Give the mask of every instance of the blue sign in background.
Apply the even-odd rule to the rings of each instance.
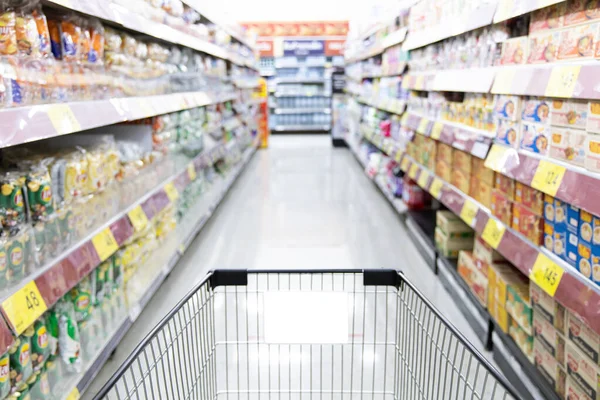
[[[325,40],[284,40],[283,45],[284,56],[312,56],[323,55],[325,52]]]

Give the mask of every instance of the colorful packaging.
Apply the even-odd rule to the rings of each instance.
[[[472,239],[474,236],[474,230],[467,225],[456,215],[450,211],[443,211],[441,210],[436,212],[436,227],[442,230],[442,232],[450,238],[453,239],[457,238],[462,239]]]
[[[517,181],[515,183],[515,201],[521,204],[529,209],[539,216],[543,216],[544,202],[543,193]]]
[[[585,129],[587,124],[588,112],[588,102],[572,100],[562,100],[556,99],[551,102],[551,124],[555,126],[565,126],[580,129]]]
[[[592,134],[587,134],[585,144],[585,156],[584,165],[586,169],[596,172],[600,172],[600,135]]]
[[[520,133],[519,124],[516,122],[500,119],[502,120],[498,120],[496,132],[495,142],[497,143],[515,148],[518,148],[520,141]]]
[[[446,164],[451,165],[452,163],[453,158],[454,148],[449,145],[446,144],[438,141],[437,146],[437,150],[436,152],[437,160],[445,162]]]
[[[458,259],[457,270],[458,273],[469,287],[474,295],[482,306],[486,308],[488,295],[487,291],[488,287],[488,282],[487,277],[476,265],[475,260],[471,252],[465,251],[460,251]]]
[[[600,102],[594,101],[588,101],[587,123],[585,128],[587,132],[593,133],[600,134]]]
[[[551,110],[550,101],[545,99],[531,98],[525,99],[523,104],[522,121],[527,122],[531,122],[545,124],[549,122],[550,118]]]
[[[0,356],[0,398],[6,397],[10,392],[11,385],[9,377],[10,373],[9,352],[5,352],[4,354]]]
[[[434,239],[436,248],[441,256],[448,258],[457,258],[460,251],[465,250],[471,250],[473,246],[473,238],[451,238],[438,227],[435,228]]]
[[[567,231],[566,256],[565,260],[570,264],[576,268],[577,263],[577,259],[579,238],[579,229],[580,209],[571,205],[567,205]]]
[[[596,20],[600,18],[599,0],[569,0],[566,4],[566,9],[564,19],[564,26],[570,26],[592,21]]]
[[[509,324],[509,319],[508,314],[504,306],[498,302],[493,294],[495,285],[491,283],[494,276],[494,272],[488,275],[489,282],[488,285],[488,306],[487,308],[490,315],[504,333],[508,334]]]
[[[497,189],[492,189],[492,196],[491,211],[493,215],[506,225],[510,226],[512,221],[512,203],[508,197],[503,193]]]
[[[461,169],[453,168],[450,173],[450,183],[461,191],[466,194],[470,192],[470,175],[462,170]]]
[[[552,127],[552,135],[549,153],[550,157],[583,167],[585,161],[586,145],[586,132],[575,129],[567,128],[560,128]]]
[[[544,317],[534,314],[533,318],[534,332],[534,340],[539,341],[546,351],[552,355],[558,362],[561,366],[565,364],[565,339]]]
[[[472,157],[471,175],[479,179],[481,182],[491,186],[493,186],[495,181],[495,171],[486,167],[485,166],[485,160],[481,159],[477,157]]]
[[[18,49],[17,45],[16,30],[16,15],[14,11],[6,11],[0,15],[0,55],[15,55]]]
[[[554,253],[560,257],[566,260],[567,239],[567,220],[568,208],[566,203],[556,199],[554,201],[554,213],[555,211],[554,220]]]
[[[461,151],[455,150],[453,156],[452,165],[453,167],[462,171],[467,175],[471,175],[471,168],[472,158],[471,154]]]
[[[507,291],[506,310],[513,320],[517,322],[524,331],[529,335],[533,335],[532,322],[533,313],[529,296],[529,282],[516,281],[507,286]]]
[[[34,333],[31,339],[31,354],[32,364],[34,371],[38,371],[43,368],[47,360],[51,350],[49,346],[48,335],[46,325],[43,319],[38,319],[34,324]]]
[[[501,174],[496,174],[496,178],[494,188],[505,194],[508,199],[512,201],[515,197],[515,189],[516,187],[515,180],[509,177],[507,177]]]
[[[49,57],[51,53],[50,38],[48,23],[46,17],[42,11],[41,5],[34,9],[32,14],[34,18],[36,25],[38,35],[39,39],[39,49],[41,57]]]
[[[521,135],[520,149],[539,154],[546,155],[548,152],[549,142],[551,134],[551,131],[549,127],[544,125],[523,122],[521,125]]]
[[[527,358],[528,360],[533,361],[534,356],[533,349],[533,336],[526,331],[513,319],[509,312],[509,336],[512,338],[519,348]]]
[[[529,54],[528,63],[531,64],[547,63],[556,61],[560,44],[560,32],[556,31],[545,32],[529,36]]]
[[[589,24],[580,25],[561,30],[561,40],[558,53],[558,60],[573,59],[590,58],[594,56],[595,45],[598,33],[598,23],[591,23]]]
[[[18,54],[24,56],[30,56],[36,58],[40,58],[40,48],[39,37],[34,16],[26,12],[19,12],[16,17],[15,29],[17,42]]]
[[[495,118],[506,119],[506,120],[517,121],[521,111],[521,96],[501,95],[496,95],[493,114]]]
[[[579,232],[577,268],[582,275],[589,279],[592,279],[592,244],[594,233],[594,216],[586,211],[582,210],[580,212]]]
[[[33,327],[29,327],[22,335],[15,339],[14,343],[10,348],[8,352],[10,356],[10,379],[12,387],[15,387],[27,381],[33,372],[31,360],[31,343],[30,341],[34,331]]]
[[[584,354],[597,365],[600,365],[600,336],[592,330],[572,312],[568,312],[567,324],[568,328],[567,329],[569,342],[576,346]]]
[[[573,399],[574,400],[592,400],[588,395],[584,389],[583,389],[569,376],[566,380],[566,399],[569,400]]]
[[[600,218],[596,216],[592,216],[592,227],[593,231],[591,247],[592,261],[592,275],[591,277],[592,281],[599,285],[600,285]]]
[[[571,378],[588,394],[590,398],[595,399],[600,398],[599,388],[600,376],[600,368],[581,352],[578,347],[575,346],[568,340],[566,347],[567,374]]]
[[[537,245],[542,245],[543,241],[544,225],[544,219],[520,203],[513,203],[512,208],[512,228],[526,236],[531,242]]]
[[[552,355],[546,351],[539,341],[534,341],[534,364],[536,368],[544,378],[556,392],[560,398],[564,398],[566,387],[566,377],[567,375],[564,369]]]
[[[472,194],[472,197],[486,207],[491,209],[492,199],[492,194],[493,186],[480,181],[477,178],[473,177],[471,179],[471,185],[470,189]]]
[[[505,261],[504,257],[483,240],[480,236],[476,236],[474,244],[473,255],[479,265],[479,261],[480,262],[487,265],[490,265],[497,262],[501,262]],[[485,268],[479,268],[487,274],[487,267]]]
[[[58,317],[59,336],[58,345],[60,351],[60,355],[68,372],[81,372],[81,355],[80,351],[81,347],[78,326],[75,317],[75,311],[72,303],[62,300],[60,300],[55,307]]]
[[[564,24],[564,17],[566,10],[566,3],[560,3],[558,4],[533,11],[531,17],[529,32],[532,33],[552,29],[561,28]]]
[[[451,169],[452,171],[450,164],[446,163],[445,161],[439,160],[437,161],[436,162],[436,166],[435,171],[437,176],[443,180],[447,182],[449,182],[451,178]]]
[[[566,310],[564,306],[555,300],[542,289],[534,283],[530,281],[530,297],[534,314],[534,318],[543,318],[555,328],[560,334],[565,335],[567,331],[567,319]]]
[[[528,36],[522,36],[505,40],[502,44],[502,50],[501,65],[514,65],[523,64],[527,61],[528,57]]]

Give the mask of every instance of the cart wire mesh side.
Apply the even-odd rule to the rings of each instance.
[[[141,343],[97,395],[95,399],[195,399],[212,400],[333,399],[511,399],[519,397],[511,385],[399,272],[388,270],[342,271],[244,271],[218,270],[213,272],[178,304]]]

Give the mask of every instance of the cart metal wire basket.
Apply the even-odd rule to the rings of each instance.
[[[301,399],[511,399],[519,397],[511,385],[399,272],[390,270],[350,270],[270,271],[218,270],[213,272],[178,304],[141,343],[97,395],[95,399],[205,399],[244,400]]]

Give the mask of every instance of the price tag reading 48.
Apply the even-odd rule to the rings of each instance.
[[[35,281],[31,281],[1,304],[5,315],[11,324],[16,334],[19,335],[25,331],[30,326],[47,310],[47,306],[39,291]]]

